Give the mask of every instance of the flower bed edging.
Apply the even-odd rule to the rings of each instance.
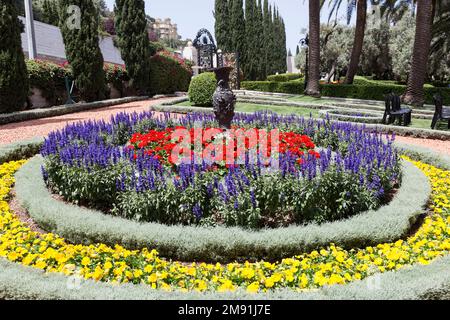
[[[363,213],[346,220],[320,225],[296,226],[280,229],[266,230],[258,232],[226,227],[207,228],[172,226],[150,223],[142,224],[128,220],[106,215],[101,212],[68,204],[54,199],[46,187],[39,167],[43,163],[40,157],[35,157],[22,167],[16,175],[16,194],[19,201],[28,211],[30,215],[43,229],[60,235],[73,242],[82,243],[104,243],[112,245],[119,243],[130,249],[139,249],[145,247],[156,248],[163,257],[186,261],[212,261],[227,262],[237,260],[276,260],[319,248],[331,243],[347,248],[359,247],[397,240],[406,235],[421,215],[431,192],[427,178],[410,163],[405,163],[403,184],[393,201],[388,205],[377,210]]]
[[[126,97],[124,98],[116,99],[112,99],[88,103],[79,103],[71,105],[65,105],[57,106],[50,108],[35,109],[31,110],[17,112],[6,114],[0,114],[0,125],[38,119],[43,118],[60,116],[62,115],[80,112],[95,109],[107,107],[131,102],[147,100],[150,97]]]
[[[450,256],[445,256],[428,265],[415,265],[410,268],[379,274],[345,285],[326,287],[316,291],[306,291],[299,293],[288,289],[276,290],[266,293],[250,294],[241,289],[234,292],[214,293],[182,292],[178,291],[172,292],[151,289],[144,285],[137,285],[127,284],[115,285],[72,277],[56,273],[45,273],[37,269],[25,266],[0,258],[0,299],[63,300],[198,300],[226,300],[347,300],[353,299],[366,300],[387,300],[448,299],[450,295]]]
[[[317,292],[307,292],[307,299],[320,298],[331,299],[334,297],[325,297],[323,292],[335,292],[338,294],[333,298],[340,299],[350,298],[369,299],[416,299],[425,298],[430,299],[447,298],[450,296],[449,283],[450,267],[449,256],[436,260],[427,266],[415,265],[411,266],[396,272],[390,272],[379,275],[382,282],[389,285],[374,290],[372,280],[378,280],[373,277],[367,278],[368,282],[364,281],[355,282],[345,286],[334,286],[330,288],[325,288]],[[34,283],[26,283],[26,288],[35,292],[35,296],[40,294],[49,296],[53,294],[55,299],[61,291],[57,292],[57,288],[55,287],[48,289],[42,287],[28,288]],[[249,299],[257,298],[288,299],[289,297],[282,294],[285,290],[280,291],[275,291],[262,295],[250,295]],[[8,286],[6,295],[2,293],[1,297],[11,298],[18,289],[20,293],[24,293],[24,289],[23,285],[27,274],[24,274],[24,282],[18,281],[22,287],[18,288],[15,281],[10,288]],[[14,269],[13,273],[19,272],[14,268],[18,267],[25,269],[28,272],[35,272],[46,278],[41,281],[40,285],[45,285],[45,280],[54,276],[60,276],[55,274],[45,275],[32,268],[24,268],[18,265],[7,262],[2,258],[0,263],[4,262],[13,265]],[[245,295],[239,292],[231,294],[215,294],[201,295],[201,298],[213,297],[214,298],[243,298]],[[0,289],[8,285],[8,281],[15,280],[9,275],[5,280],[0,272]],[[182,297],[189,300],[199,296],[197,293],[188,293]],[[299,299],[305,297],[305,293],[297,294],[289,292],[290,296],[294,295],[294,299]],[[116,292],[124,286],[109,287]],[[67,278],[63,290],[68,291]],[[179,293],[172,293],[169,297],[174,297]],[[86,296],[78,296],[78,299],[87,297]],[[131,298],[131,291],[130,294],[124,297]],[[368,287],[368,283],[372,283],[372,287]],[[88,280],[88,283],[95,284],[94,282]],[[149,290],[154,294],[155,290]],[[2,272],[6,272],[2,267]],[[42,288],[42,292],[38,291]],[[347,289],[350,290],[347,294]]]

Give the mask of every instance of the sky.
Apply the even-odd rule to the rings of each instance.
[[[194,39],[198,31],[202,28],[207,28],[210,32],[214,34],[214,19],[213,15],[214,5],[214,0],[145,0],[147,14],[155,18],[171,18],[173,23],[178,23],[178,31],[183,39]],[[308,0],[269,0],[278,7],[280,12],[285,21],[287,36],[287,47],[295,54],[297,44],[304,34],[302,34],[302,30],[306,29],[308,25]],[[322,20],[327,22],[328,16],[328,9],[324,8],[322,15]],[[112,10],[115,0],[106,0],[107,4]]]

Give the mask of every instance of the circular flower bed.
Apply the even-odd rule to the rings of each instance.
[[[301,290],[308,288],[319,288],[327,285],[342,284],[361,279],[376,273],[397,270],[416,263],[428,264],[435,259],[450,254],[450,218],[449,214],[450,182],[450,173],[420,162],[414,162],[430,179],[434,190],[430,205],[435,215],[426,218],[420,230],[408,239],[366,248],[346,251],[333,245],[323,249],[284,260],[279,263],[270,263],[262,261],[257,263],[205,264],[188,264],[168,261],[159,257],[157,252],[149,249],[138,251],[128,251],[119,246],[114,248],[101,244],[93,246],[73,245],[52,234],[41,235],[32,231],[11,213],[7,201],[11,187],[14,183],[13,174],[25,161],[7,163],[0,166],[0,256],[12,261],[50,272],[59,272],[68,275],[78,274],[87,279],[117,283],[145,283],[156,289],[189,291],[194,290],[200,291],[215,290],[220,292],[231,291],[242,288],[250,292],[267,291],[272,289],[289,287]]]
[[[325,121],[317,122],[296,117],[284,117],[268,113],[236,116],[234,131],[226,133],[216,127],[212,115],[193,114],[177,120],[164,117],[156,120],[151,112],[138,115],[119,114],[110,123],[94,122],[71,125],[61,131],[50,134],[46,140],[42,152],[46,160],[43,172],[51,189],[69,201],[100,209],[107,213],[144,222],[155,222],[167,224],[240,226],[253,228],[276,227],[314,222],[320,223],[342,219],[363,211],[376,208],[383,204],[400,180],[400,167],[397,155],[389,142],[383,142],[382,136],[349,124],[331,124]],[[243,150],[238,148],[238,137],[242,137]],[[321,147],[316,151],[314,141]],[[198,123],[202,124],[201,128],[195,128]],[[179,153],[173,154],[177,147]]]

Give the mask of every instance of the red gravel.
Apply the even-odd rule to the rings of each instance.
[[[397,136],[396,137],[397,141],[409,144],[413,144],[431,149],[439,153],[447,155],[450,155],[450,141],[445,141],[428,139],[416,138]]]
[[[82,112],[55,117],[39,119],[0,126],[0,145],[8,144],[19,141],[26,140],[36,137],[43,137],[55,130],[62,129],[68,124],[80,121],[91,120],[109,120],[111,116],[121,112],[137,112],[148,111],[150,106],[157,104],[165,100],[171,100],[167,98],[161,99],[153,99],[128,103]]]

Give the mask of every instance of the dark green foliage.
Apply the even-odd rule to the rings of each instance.
[[[245,56],[246,50],[246,46],[245,19],[243,7],[243,0],[230,0],[232,12],[231,19],[232,30],[230,30],[230,34],[232,38],[232,51],[240,53],[241,59]]]
[[[0,33],[1,37],[0,44],[0,113],[7,113],[19,110],[23,107],[27,97],[29,88],[28,83],[28,79],[24,56],[21,43],[21,33],[23,29],[23,24],[19,21],[16,6],[13,0],[2,0],[0,3]]]
[[[246,80],[265,80],[268,74],[282,73],[286,72],[287,68],[286,55],[287,57],[286,40],[286,34],[284,22],[277,9],[272,9],[268,0],[245,0],[245,15],[243,10],[244,0],[232,0],[224,1],[216,0],[216,22],[215,26],[217,41],[221,49],[228,47],[226,51],[239,52],[240,56],[241,68]],[[226,26],[225,21],[231,21],[230,26]],[[230,18],[227,20],[225,17],[227,13]],[[224,8],[228,4],[228,10]]]
[[[232,39],[229,33],[232,27],[231,22],[231,18],[230,14],[231,10],[231,6],[229,6],[230,0],[215,0],[215,34],[218,48],[222,49],[225,52],[230,52],[232,47]]]
[[[183,65],[175,59],[166,55],[161,54],[157,54],[150,58],[150,72],[152,76],[150,79],[150,95],[161,94],[171,94],[177,91],[187,92],[193,72],[188,67]]]
[[[391,92],[401,95],[405,92],[405,86],[397,85],[346,85],[320,84],[322,96],[374,100],[384,101],[384,95]],[[300,81],[279,82],[269,81],[244,81],[241,85],[242,89],[269,92],[273,92],[293,94],[301,94],[304,89],[304,82]],[[446,105],[450,104],[450,89],[446,88],[428,88],[424,88],[425,96],[425,102],[429,104],[433,104],[433,95],[438,93],[443,97],[445,106]]]
[[[256,0],[245,0],[245,37],[246,45],[244,54],[242,56],[242,68],[245,78],[249,80],[256,80],[257,76],[258,68],[258,53],[256,49],[259,44],[257,43],[258,39],[257,34],[259,30],[257,30],[256,4]]]
[[[217,86],[217,82],[216,77],[214,73],[204,73],[192,78],[189,88],[189,97],[190,101],[193,105],[200,106],[204,106],[208,107],[212,106],[213,100],[212,98]]]
[[[103,57],[99,45],[99,37],[98,33],[99,27],[99,15],[96,7],[92,1],[88,0],[60,0],[60,26],[64,41],[66,54],[68,60],[71,66],[76,85],[82,99],[89,102],[104,99],[106,90],[105,81],[105,77],[103,69]],[[79,29],[72,23],[77,11],[70,12],[70,6],[79,6],[81,15]]]
[[[64,104],[66,91],[65,82],[65,76],[72,76],[71,70],[50,62],[39,60],[27,60],[26,62],[29,78],[29,83],[31,88],[37,88],[41,90],[43,96],[51,106]]]
[[[151,52],[147,28],[147,21],[145,13],[145,2],[142,0],[118,0],[115,7],[116,23],[116,30],[118,38],[118,44],[130,78],[131,80],[130,84],[139,94],[144,95],[148,93],[150,81],[150,52]]]
[[[58,1],[59,0],[42,0],[40,3],[39,9],[40,17],[40,21],[44,22],[45,23],[57,26],[59,22]]]
[[[303,77],[298,73],[284,73],[286,74],[271,75],[267,77],[268,82],[269,81],[280,82],[286,82],[300,79]]]

